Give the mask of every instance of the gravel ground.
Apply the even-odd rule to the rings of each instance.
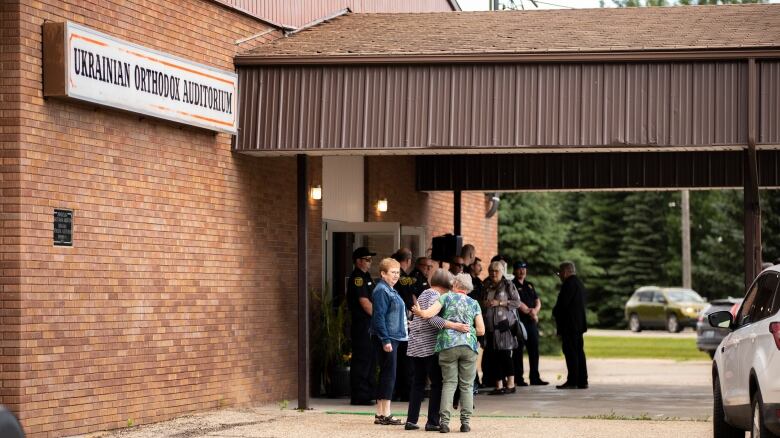
[[[268,406],[244,410],[225,410],[185,417],[158,424],[139,426],[110,433],[94,434],[86,437],[119,438],[186,438],[207,437],[211,438],[316,437],[375,437],[421,435],[423,431],[405,432],[402,426],[384,426],[372,425],[372,416],[360,415],[333,415],[315,411],[300,413],[293,410],[281,410],[277,407]],[[710,422],[678,421],[601,420],[591,419],[545,418],[497,418],[477,417],[472,419],[472,431],[476,436],[505,437],[576,437],[580,438],[627,437],[641,434],[642,438],[669,437],[703,438],[713,436]],[[453,425],[459,427],[457,420]]]

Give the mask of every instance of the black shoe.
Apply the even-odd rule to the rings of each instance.
[[[471,430],[469,425],[467,424],[461,424],[460,428],[460,432],[470,432]]]
[[[420,428],[417,424],[408,422],[406,422],[405,426],[405,430],[419,430]]]
[[[384,425],[399,425],[404,424],[401,420],[396,418],[391,415],[389,416],[383,417],[382,420],[381,424]]]
[[[432,424],[426,424],[424,430],[427,431],[440,431],[440,426]]]
[[[440,433],[449,433],[450,431],[450,430],[447,424],[441,424],[439,430]]]
[[[524,387],[528,386],[528,383],[523,380],[524,381],[521,381],[517,383],[516,382],[516,386]]]
[[[375,415],[374,425],[375,424],[383,424],[384,418],[384,416],[379,415]]]
[[[579,387],[576,385],[570,384],[568,383],[564,383],[566,384],[558,385],[557,384],[556,389],[576,389]]]
[[[488,391],[488,395],[503,395],[505,394],[505,390],[502,388],[497,388],[493,390],[492,389],[489,393]]]
[[[511,387],[513,388],[505,388],[504,393],[511,394],[517,393],[516,392],[516,387]]]
[[[531,380],[530,385],[537,386],[542,386],[547,385],[550,383],[548,382],[540,380],[539,380],[537,381],[532,381]]]

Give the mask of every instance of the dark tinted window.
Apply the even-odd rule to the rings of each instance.
[[[756,281],[746,295],[744,300],[736,316],[735,322],[737,326],[741,326],[750,322],[749,315],[749,309],[751,309],[752,305],[755,300],[757,291],[759,286],[759,281]]]
[[[778,284],[778,276],[774,273],[768,273],[761,277],[759,284],[759,290],[755,301],[751,310],[751,321],[755,322],[769,317],[773,312],[772,308],[775,294]]]
[[[774,297],[778,284],[778,278],[777,274],[771,272],[763,275],[756,281],[746,297],[736,319],[739,326],[758,321],[767,317],[771,314]]]
[[[644,291],[642,292],[638,292],[638,300],[641,302],[648,302],[652,301],[653,292]]]
[[[661,292],[655,292],[653,296],[653,301],[657,303],[664,303],[666,302],[666,298],[664,296]]]

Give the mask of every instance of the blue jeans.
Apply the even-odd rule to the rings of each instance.
[[[375,347],[377,352],[377,363],[380,368],[377,389],[377,400],[392,400],[392,396],[395,383],[397,363],[397,357],[399,342],[391,340],[392,351],[388,352],[384,351],[383,344],[381,340],[377,338],[373,338]]]

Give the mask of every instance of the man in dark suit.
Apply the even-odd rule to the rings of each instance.
[[[562,348],[565,358],[568,374],[566,382],[555,388],[562,389],[586,389],[588,385],[588,377],[584,347],[583,334],[587,331],[585,311],[586,291],[583,284],[576,275],[576,269],[573,262],[565,262],[560,264],[558,275],[562,282],[560,292],[553,310],[553,315],[556,321],[557,330],[562,342]]]

